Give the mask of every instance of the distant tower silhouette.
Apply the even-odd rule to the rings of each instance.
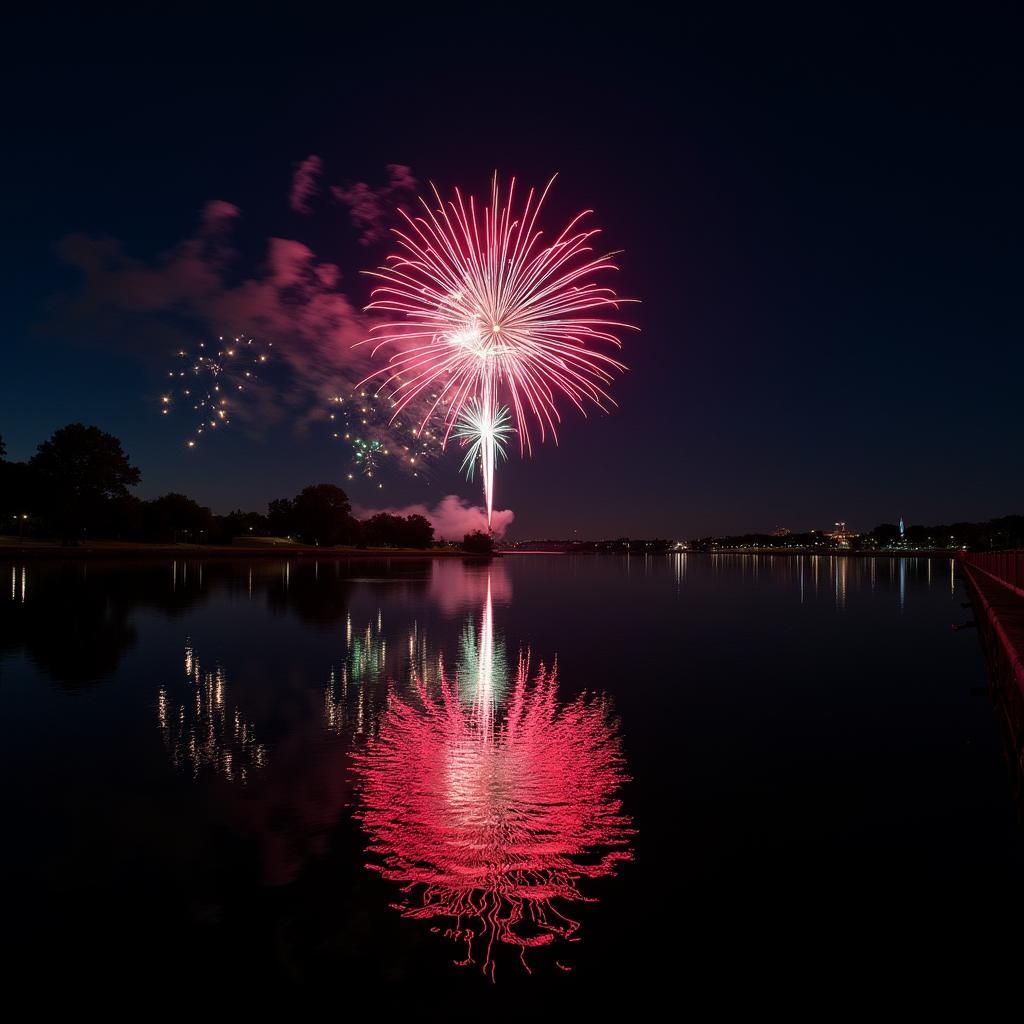
[[[899,534],[901,539],[905,536],[905,526],[904,521],[902,515],[899,520]]]

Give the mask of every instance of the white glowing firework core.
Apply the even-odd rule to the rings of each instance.
[[[404,228],[394,231],[398,249],[372,276],[378,279],[368,311],[390,315],[370,328],[374,356],[383,346],[395,347],[386,365],[372,372],[359,386],[377,378],[377,392],[392,402],[395,417],[414,407],[422,431],[435,412],[443,415],[442,449],[474,403],[481,412],[484,429],[476,429],[490,525],[497,432],[487,428],[505,403],[514,422],[522,455],[531,452],[531,430],[557,441],[562,399],[585,414],[589,405],[606,411],[615,404],[608,391],[614,375],[627,368],[603,347],[621,348],[620,333],[637,328],[618,318],[624,300],[600,281],[617,269],[613,253],[594,252],[598,229],[581,227],[589,211],[580,212],[557,234],[544,236],[537,220],[553,180],[539,193],[532,189],[518,202],[514,178],[504,192],[494,176],[489,205],[457,191],[448,203],[434,189],[435,206],[422,199],[420,215],[403,212]]]
[[[472,481],[478,459],[481,465],[481,472],[487,509],[488,526],[490,527],[493,507],[493,487],[494,471],[497,458],[507,459],[507,444],[513,433],[510,414],[506,406],[496,410],[492,397],[488,403],[473,401],[467,404],[460,419],[452,433],[453,438],[466,445],[467,449],[461,468]]]

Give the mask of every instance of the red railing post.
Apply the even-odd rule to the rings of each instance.
[[[1011,551],[962,553],[961,557],[966,564],[978,569],[1024,596],[1024,551],[1020,550]]]

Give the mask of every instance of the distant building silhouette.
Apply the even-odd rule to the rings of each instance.
[[[852,546],[852,542],[860,535],[849,530],[846,521],[837,521],[834,525],[836,529],[826,534],[839,548],[848,548]]]

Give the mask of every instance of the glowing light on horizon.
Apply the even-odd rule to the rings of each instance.
[[[435,187],[436,209],[420,198],[423,214],[414,216],[401,211],[406,228],[393,230],[400,252],[389,256],[385,265],[370,274],[383,282],[374,289],[368,310],[399,315],[370,329],[374,356],[386,345],[398,346],[386,365],[363,380],[381,379],[377,391],[393,402],[396,417],[415,406],[421,432],[436,413],[442,417],[441,443],[443,449],[472,402],[493,423],[503,402],[510,408],[523,455],[532,452],[531,423],[543,442],[549,433],[557,444],[558,398],[569,401],[585,415],[590,403],[605,411],[615,404],[606,388],[625,365],[595,345],[622,346],[618,333],[634,326],[607,316],[628,301],[593,279],[617,268],[612,253],[594,255],[593,241],[600,231],[580,227],[589,210],[579,214],[546,246],[537,220],[554,178],[540,194],[530,188],[517,215],[514,178],[504,196],[495,174],[489,204],[479,210],[475,199],[455,190],[454,199],[444,203]],[[491,494],[494,461],[484,465],[485,491]]]

